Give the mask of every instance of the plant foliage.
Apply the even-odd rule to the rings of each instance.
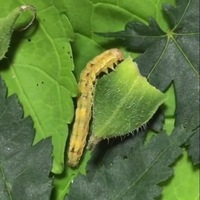
[[[135,50],[146,51],[136,59],[142,74],[146,76],[150,83],[162,91],[166,91],[169,86],[173,83],[175,90],[176,100],[175,121],[174,128],[170,136],[166,136],[164,132],[155,137],[145,146],[136,147],[142,151],[134,149],[134,144],[132,147],[133,151],[129,151],[126,146],[122,144],[121,151],[130,152],[125,160],[117,156],[114,160],[112,165],[107,169],[103,165],[95,174],[92,179],[81,176],[75,180],[69,194],[69,199],[77,199],[77,195],[74,191],[81,190],[79,198],[92,199],[153,199],[160,196],[161,190],[158,184],[169,179],[173,173],[171,166],[181,154],[180,146],[187,142],[190,137],[196,137],[197,141],[190,139],[190,147],[197,149],[189,152],[195,164],[199,163],[197,158],[199,155],[197,152],[199,148],[198,144],[199,132],[199,98],[199,75],[198,50],[197,52],[199,39],[198,20],[193,20],[193,24],[189,21],[193,19],[198,19],[198,1],[192,1],[177,1],[176,8],[166,3],[163,7],[169,22],[169,30],[165,33],[161,30],[156,22],[151,17],[148,25],[138,22],[129,22],[126,26],[124,31],[109,33],[97,33],[100,35],[108,37],[114,37],[123,40],[128,49]],[[113,160],[112,154],[108,153],[107,157]],[[99,193],[99,185],[104,185]]]
[[[13,26],[10,35],[14,31],[9,49],[3,48],[0,64],[0,75],[5,81],[8,88],[8,96],[16,93],[23,107],[25,117],[30,115],[33,120],[36,132],[34,143],[40,142],[35,146],[31,147],[33,128],[33,124],[30,118],[22,119],[22,111],[14,96],[5,98],[5,88],[0,90],[0,110],[5,108],[4,102],[9,103],[8,109],[9,115],[18,116],[13,125],[12,117],[4,118],[4,113],[0,111],[0,124],[4,123],[4,129],[0,126],[0,133],[4,130],[9,130],[11,135],[16,133],[12,129],[25,128],[16,139],[20,144],[17,150],[23,152],[24,157],[31,157],[31,161],[25,162],[24,158],[20,157],[18,169],[25,173],[18,174],[12,167],[17,163],[15,158],[9,155],[9,162],[4,162],[6,148],[0,151],[1,176],[0,183],[0,194],[6,200],[10,194],[19,199],[41,199],[49,199],[51,188],[48,176],[50,152],[48,147],[49,141],[38,142],[50,136],[53,144],[53,163],[52,172],[56,173],[54,181],[54,190],[51,199],[62,200],[63,198],[70,199],[151,199],[161,196],[162,182],[166,186],[168,182],[163,182],[173,177],[173,168],[181,157],[184,147],[187,147],[192,162],[198,169],[199,163],[199,63],[198,57],[199,35],[199,2],[195,0],[163,0],[159,1],[139,0],[67,0],[50,1],[25,0],[24,4],[32,4],[37,9],[37,18],[34,24],[23,32],[18,30],[27,25],[30,18],[30,13],[23,12],[17,19],[14,30]],[[86,173],[86,164],[91,156],[89,151],[86,151],[79,168],[73,169],[66,166],[64,156],[68,136],[71,131],[71,126],[67,126],[73,121],[74,109],[72,98],[77,95],[77,83],[80,73],[88,61],[106,49],[119,46],[124,52],[126,58],[129,53],[135,59],[142,75],[146,77],[149,83],[164,93],[170,88],[174,88],[175,110],[169,98],[166,108],[162,107],[149,123],[147,127],[156,130],[157,134],[152,136],[148,131],[146,142],[146,131],[142,131],[134,136],[129,136],[122,141],[117,139],[102,142],[95,149],[87,166],[88,173]],[[1,0],[0,18],[5,19],[13,9],[21,6],[21,1]],[[191,187],[191,178],[184,182],[185,187],[198,196],[198,190],[196,186]],[[7,136],[0,134],[0,148],[4,147],[4,142],[13,139]],[[97,83],[97,90],[109,80],[107,76]],[[0,42],[6,26],[0,23]],[[17,173],[16,179],[9,179],[10,172]],[[196,171],[192,167],[190,171],[196,181]],[[27,175],[23,167],[27,165],[31,172]],[[22,194],[25,190],[27,195],[17,197],[17,190]],[[39,170],[38,167],[43,161],[48,163]],[[165,192],[162,199],[171,199]],[[32,170],[28,163],[34,164],[36,170]],[[34,185],[31,189],[27,187],[27,182]],[[105,93],[106,88],[98,93],[98,95]],[[28,150],[27,152],[22,151],[25,145]],[[167,112],[172,109],[172,113],[169,117]],[[10,162],[14,162],[13,166],[7,166]],[[107,100],[104,100],[103,105],[107,105]],[[181,179],[181,174],[176,171],[175,178],[179,173]],[[80,172],[86,175],[80,175],[75,179]],[[41,155],[41,162],[37,159]],[[169,183],[174,190],[175,186]],[[178,181],[176,185],[184,181]],[[25,124],[20,126],[18,123]]]
[[[32,142],[34,138],[34,134],[33,123],[30,117],[23,118],[23,111],[21,106],[15,94],[7,98],[6,95],[7,91],[5,87],[4,83],[0,78],[0,145],[0,198],[5,200],[10,199],[22,200],[33,199],[49,199],[51,194],[52,186],[52,180],[48,177],[49,175],[52,163],[51,155],[52,151],[51,144],[49,139],[41,142],[34,146],[32,146]]]

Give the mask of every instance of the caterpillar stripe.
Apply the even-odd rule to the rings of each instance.
[[[110,49],[97,56],[93,60],[89,61],[85,68],[82,72],[80,76],[80,80],[78,84],[79,94],[77,104],[77,108],[75,114],[75,120],[73,126],[72,134],[70,140],[68,152],[68,165],[75,168],[78,164],[83,153],[84,148],[86,144],[86,140],[88,135],[89,129],[89,124],[91,117],[91,110],[93,102],[93,95],[94,85],[96,81],[97,76],[102,72],[108,73],[108,68],[113,69],[119,61],[123,60],[122,52],[118,49]]]

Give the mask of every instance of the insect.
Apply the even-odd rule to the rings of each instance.
[[[115,48],[108,50],[97,56],[95,58],[88,62],[85,68],[80,75],[80,80],[78,84],[79,94],[75,116],[75,120],[73,126],[72,134],[70,140],[68,152],[68,165],[75,168],[78,164],[83,153],[84,148],[86,144],[86,140],[88,135],[89,129],[89,124],[91,117],[91,111],[93,103],[93,99],[94,85],[96,81],[97,77],[101,72],[108,73],[108,69],[113,69],[119,62],[123,60],[123,56],[120,50]]]

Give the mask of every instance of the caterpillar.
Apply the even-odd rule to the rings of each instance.
[[[85,68],[80,75],[80,79],[78,85],[79,95],[77,103],[77,106],[75,114],[75,120],[73,125],[72,134],[70,138],[68,153],[68,165],[75,168],[78,164],[83,153],[84,148],[86,144],[86,140],[88,135],[89,129],[89,124],[91,117],[91,111],[93,103],[93,97],[94,85],[96,81],[97,77],[101,72],[108,73],[108,69],[114,69],[118,62],[123,60],[122,52],[118,49],[114,48],[106,51],[99,55],[95,57],[95,58],[88,62]]]

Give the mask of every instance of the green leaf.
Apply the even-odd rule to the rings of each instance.
[[[138,129],[146,124],[166,98],[166,96],[148,83],[145,77],[141,76],[138,68],[136,63],[133,63],[131,58],[129,57],[119,64],[114,72],[104,77],[99,80],[95,89],[95,96],[94,101],[92,130],[92,134],[89,142],[89,146],[94,144],[101,139],[119,136],[122,136],[133,131]]]
[[[71,25],[63,12],[63,5],[61,1],[51,2],[53,1],[39,1],[33,0],[30,2],[37,10],[37,18],[34,25],[29,28],[26,32],[15,32],[12,39],[11,46],[7,55],[7,59],[2,60],[0,64],[0,73],[3,79],[5,80],[8,87],[8,93],[11,94],[16,93],[18,96],[24,108],[25,116],[30,115],[34,122],[34,126],[36,130],[35,143],[46,137],[52,136],[53,152],[53,167],[52,171],[55,173],[61,173],[64,166],[64,155],[66,142],[68,134],[68,128],[67,124],[71,123],[74,113],[74,108],[72,99],[77,93],[77,84],[72,71],[74,67],[70,42],[72,40],[73,32]],[[1,14],[7,15],[6,4],[10,5],[9,10],[20,5],[20,1],[15,1],[10,0],[6,1],[0,1],[1,5]]]
[[[177,200],[190,200],[192,199],[197,200],[199,197],[199,173],[199,169],[194,167],[188,158],[186,151],[183,152],[185,153],[181,157],[176,163],[174,171],[174,175],[173,179],[169,180],[168,181],[168,185],[165,184],[165,188],[163,192],[163,199],[170,200],[170,199]]]
[[[3,18],[0,18],[0,60],[4,58],[5,54],[7,51],[9,47],[10,42],[12,33],[13,32],[16,20],[17,20],[21,13],[27,10],[30,10],[35,16],[35,11],[34,7],[30,6],[28,6],[24,5],[24,6],[19,7],[15,9],[11,12],[10,11],[9,15]],[[34,16],[33,20],[35,18]]]
[[[127,47],[131,49],[137,49],[135,46],[134,41],[138,39],[138,35],[143,36],[146,30],[145,40],[143,40],[141,47],[147,48],[144,54],[143,54],[135,61],[137,62],[142,74],[146,76],[150,83],[162,91],[166,90],[171,82],[174,82],[176,97],[176,121],[174,133],[178,132],[180,127],[184,127],[185,133],[181,138],[185,141],[194,134],[194,130],[198,130],[199,124],[198,116],[199,114],[198,108],[199,100],[198,90],[199,86],[199,68],[198,55],[197,51],[192,50],[198,48],[199,34],[198,23],[197,19],[190,25],[189,21],[198,18],[198,0],[189,1],[191,0],[187,0],[183,1],[177,1],[177,6],[174,8],[168,5],[164,5],[164,9],[168,17],[170,22],[174,26],[164,35],[157,34],[158,28],[154,26],[155,31],[151,31],[153,26],[150,24],[149,31],[145,25],[141,26],[136,35],[135,30],[137,23],[133,22],[132,25],[132,34],[127,37],[130,30],[126,30],[118,36],[123,37],[127,42]],[[156,39],[150,46],[149,41],[153,35],[152,34],[153,32]]]
[[[149,46],[157,41],[159,41],[161,37],[165,34],[160,28],[156,22],[151,16],[149,19],[149,26],[139,22],[133,22],[127,23],[127,25],[125,27],[125,31],[121,31],[112,33],[95,33],[101,36],[108,37],[112,37],[119,38],[125,40],[125,45],[129,47],[130,49],[135,50],[142,51],[146,50]]]
[[[23,200],[32,199],[46,199],[46,200],[50,198],[52,186],[51,185],[51,180],[48,176],[51,169],[52,160],[51,157],[52,150],[51,145],[49,139],[41,142],[34,146],[31,146],[34,136],[33,121],[29,118],[31,117],[23,118],[23,111],[21,106],[18,101],[17,97],[13,95],[7,98],[6,95],[7,91],[4,84],[0,78],[0,199],[6,200],[9,199]]]
[[[164,38],[154,44],[149,48],[146,51],[141,57],[137,59],[138,64],[141,70],[142,74],[146,75],[150,83],[162,91],[166,89],[172,81],[175,87],[176,101],[176,112],[175,110],[176,118],[175,125],[174,134],[177,134],[177,137],[180,136],[180,142],[185,141],[197,131],[199,126],[199,122],[198,117],[199,113],[198,109],[199,99],[198,91],[199,85],[199,72],[198,65],[199,67],[198,59],[196,59],[198,56],[196,51],[193,51],[193,48],[198,48],[199,33],[198,30],[198,23],[192,30],[190,25],[184,24],[184,28],[180,29],[181,24],[187,21],[192,19],[198,15],[197,6],[197,1],[195,0],[193,1],[187,1],[186,0],[187,4],[181,16],[179,16],[179,12],[173,17],[180,19],[173,32],[167,32],[165,40]],[[177,9],[185,5],[185,1],[181,1],[177,6]],[[145,64],[148,59],[152,65],[147,65]],[[182,135],[179,135],[180,129],[184,129]],[[161,50],[155,52],[158,47]],[[151,56],[153,51],[155,56]],[[183,33],[186,31],[187,29],[187,33]]]
[[[94,32],[101,32],[116,31],[122,29],[126,23],[134,20],[148,24],[149,16],[152,16],[161,26],[163,30],[167,30],[169,26],[162,11],[162,4],[167,0],[156,1],[142,0],[144,1],[136,0],[132,1],[132,0],[121,1],[111,0],[94,0],[90,1],[86,0],[79,1],[69,0],[64,6],[67,11],[67,15],[72,23],[72,25],[76,34],[74,40],[72,44],[74,55],[76,68],[75,69],[75,74],[78,79],[80,73],[88,61],[90,60],[95,56],[101,53],[105,49],[113,47],[121,47],[119,41],[107,40],[104,38],[98,37]],[[167,1],[174,4],[176,0],[169,0]],[[81,22],[79,18],[79,14],[83,15],[81,16]]]
[[[181,154],[181,149],[177,145],[173,145],[178,141],[173,141],[165,134],[163,133],[156,136],[148,143],[144,146],[138,136],[133,139],[126,140],[116,147],[116,143],[113,149],[110,149],[109,154],[106,153],[103,157],[103,162],[106,165],[101,167],[95,173],[92,171],[88,173],[87,177],[81,175],[76,179],[72,185],[68,198],[65,198],[70,200],[77,199],[110,199],[144,199],[148,200],[160,196],[161,188],[157,184],[166,179],[173,174],[173,170],[168,166],[173,163],[176,158]],[[113,152],[117,150],[117,153]]]

